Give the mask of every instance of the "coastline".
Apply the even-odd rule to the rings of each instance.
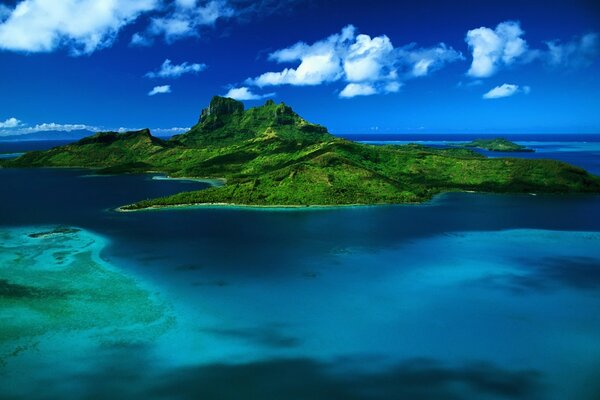
[[[327,205],[257,205],[219,202],[211,203],[188,203],[165,205],[156,205],[135,209],[123,209],[129,205],[120,206],[112,210],[116,212],[125,213],[162,211],[190,209],[234,209],[270,211],[308,211],[331,210],[350,208],[389,207],[408,206],[424,206],[433,205],[434,202],[446,195],[453,194],[469,194],[467,195],[479,194],[497,196],[511,195],[532,196],[545,195],[550,196],[555,195],[559,196],[590,195],[595,195],[591,193],[565,193],[567,194],[525,192],[521,193],[505,193],[485,192],[470,190],[457,190],[438,193],[429,198],[419,202],[391,203],[381,203],[363,204],[359,203],[351,204]]]
[[[160,172],[149,172],[149,174],[155,174],[157,173],[162,175],[155,175],[150,179],[159,181],[163,180],[168,181],[172,180],[175,181],[185,181],[207,183],[214,187],[220,187],[226,185],[228,179],[224,178],[211,178],[189,177],[172,177],[168,175],[164,174]]]
[[[157,205],[136,209],[123,209],[126,205],[115,208],[114,211],[122,213],[144,212],[181,209],[211,208],[224,208],[258,210],[296,210],[300,211],[336,209],[345,208],[353,208],[358,207],[363,208],[370,207],[393,206],[413,205],[424,204],[423,201],[418,203],[384,203],[362,204],[319,205],[259,205],[228,203],[190,203],[167,205]]]

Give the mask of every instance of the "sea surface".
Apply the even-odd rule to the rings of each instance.
[[[8,307],[0,310],[0,351],[9,326],[19,326],[27,338],[0,362],[0,399],[437,399],[600,399],[600,195],[501,195],[462,193],[442,194],[426,204],[307,210],[266,210],[212,207],[117,214],[115,207],[141,199],[208,187],[204,182],[157,179],[152,175],[95,176],[89,171],[73,169],[0,169],[0,303]],[[513,156],[562,159],[600,175],[600,137],[574,136],[547,139],[509,138],[536,149],[536,153],[509,154]],[[453,137],[411,137],[401,141],[440,145],[467,139]],[[25,278],[38,281],[52,275],[44,291],[29,288]],[[9,148],[0,142],[0,153],[17,153],[31,149],[32,143]],[[369,136],[360,140],[380,143],[391,139]]]

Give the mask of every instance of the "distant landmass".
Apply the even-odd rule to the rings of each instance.
[[[506,139],[502,138],[494,138],[492,139],[477,139],[467,143],[461,145],[465,147],[479,148],[490,151],[503,152],[534,152],[534,150],[510,141]]]
[[[60,141],[65,140],[70,140],[75,141],[94,134],[95,132],[88,130],[83,130],[61,131],[52,130],[48,131],[40,131],[16,135],[0,136],[0,141],[8,142],[21,141],[34,141],[55,140]]]
[[[187,205],[240,205],[282,207],[414,203],[424,201],[439,193],[453,191],[469,191],[507,193],[600,193],[600,179],[579,168],[554,160],[504,158],[488,158],[468,148],[433,148],[415,144],[378,146],[358,143],[331,135],[325,127],[306,121],[284,103],[276,104],[270,99],[262,106],[245,110],[242,102],[216,96],[202,112],[199,122],[186,133],[164,140],[152,136],[148,129],[123,133],[109,132],[98,133],[71,144],[44,151],[29,152],[15,159],[0,161],[3,167],[83,167],[97,169],[98,173],[162,172],[174,177],[194,177],[226,180],[227,184],[198,191],[186,192],[163,198],[143,200],[120,208],[130,210]]]

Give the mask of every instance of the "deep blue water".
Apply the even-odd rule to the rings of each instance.
[[[73,142],[63,140],[59,141],[53,140],[46,140],[44,141],[33,141],[11,142],[4,142],[0,141],[0,154],[20,153],[25,151],[40,150],[44,150],[70,143]]]
[[[0,374],[0,399],[3,386],[30,398],[305,399],[597,399],[600,395],[600,196],[555,196],[459,194],[443,195],[424,205],[276,211],[226,208],[191,209],[136,213],[117,213],[111,210],[120,204],[206,185],[198,182],[157,181],[146,175],[90,176],[83,170],[38,169],[0,170],[0,228],[45,225],[73,225],[98,233],[111,241],[101,256],[113,265],[147,280],[172,306],[178,325],[154,343],[74,355],[65,339],[63,361],[46,370],[34,363],[10,374]],[[597,169],[596,143],[569,150],[564,143],[549,153],[572,158],[583,167]],[[14,381],[17,374],[31,378]]]

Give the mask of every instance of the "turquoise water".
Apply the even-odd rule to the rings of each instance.
[[[600,392],[600,196],[557,196],[454,194],[441,196],[426,205],[280,211],[222,208],[115,214],[111,209],[123,203],[190,188],[206,187],[206,183],[152,179],[143,175],[89,177],[87,171],[53,170],[1,170],[0,236],[6,261],[14,258],[7,240],[60,225],[77,227],[85,239],[94,238],[95,262],[131,277],[154,296],[169,324],[160,334],[116,337],[111,333],[72,328],[41,335],[32,348],[8,359],[0,369],[0,398],[14,398],[283,399],[597,399]],[[78,240],[61,242],[76,251]]]

